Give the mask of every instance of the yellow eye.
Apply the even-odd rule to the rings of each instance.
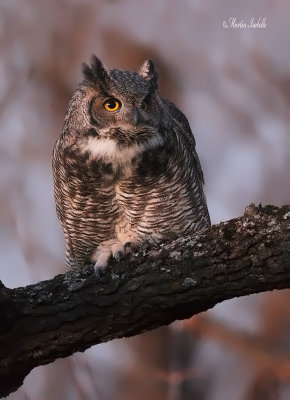
[[[108,111],[112,112],[116,111],[120,108],[120,104],[121,105],[119,101],[113,98],[109,98],[111,99],[106,100],[103,105],[106,111]]]

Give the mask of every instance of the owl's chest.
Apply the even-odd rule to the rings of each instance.
[[[124,166],[118,169],[105,164],[92,163],[89,175],[90,188],[89,192],[90,202],[85,201],[86,213],[85,224],[94,221],[93,230],[98,242],[115,236],[123,242],[133,241],[137,238],[156,233],[165,234],[176,226],[176,230],[180,228],[179,224],[184,225],[184,221],[181,221],[180,212],[181,207],[189,208],[189,198],[187,192],[187,186],[184,178],[180,171],[176,173],[177,167],[168,158],[166,165],[161,157],[144,157],[140,163]]]
[[[92,190],[91,195],[99,205],[98,211],[104,210],[108,217],[114,215],[114,219],[125,221],[132,226],[136,225],[141,218],[145,218],[154,212],[158,215],[158,209],[165,200],[170,201],[170,198],[174,195],[174,191],[169,190],[172,186],[172,174],[175,169],[170,168],[170,160],[163,156],[161,152],[149,152],[142,155],[140,159],[134,162],[123,165],[116,166],[112,164],[93,160],[89,163],[89,179]]]
[[[166,171],[152,174],[150,170],[146,172],[146,166],[142,166],[142,173],[137,169],[128,176],[124,175],[117,181],[114,187],[114,201],[117,207],[119,215],[121,220],[126,220],[129,225],[133,228],[139,224],[141,220],[149,220],[154,214],[158,219],[158,214],[165,201],[169,202],[174,192],[168,193],[171,183],[166,174]]]

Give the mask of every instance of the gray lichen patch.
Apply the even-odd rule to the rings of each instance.
[[[182,286],[186,288],[190,288],[195,287],[200,283],[200,278],[196,277],[186,277],[183,281]]]
[[[290,218],[290,211],[289,211],[285,213],[282,218],[285,220]]]
[[[180,260],[181,258],[181,252],[176,250],[173,251],[169,253],[170,258],[175,258],[173,259]]]

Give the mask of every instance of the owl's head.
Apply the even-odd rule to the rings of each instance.
[[[65,126],[69,127],[69,130],[77,128],[77,137],[81,149],[92,154],[97,158],[103,158],[109,161],[114,160],[121,163],[148,149],[160,146],[164,139],[161,134],[160,126],[162,119],[162,102],[158,93],[158,77],[153,63],[150,59],[143,63],[138,72],[124,71],[116,69],[108,70],[97,57],[93,55],[91,65],[83,64],[84,80],[75,94],[70,104]]]

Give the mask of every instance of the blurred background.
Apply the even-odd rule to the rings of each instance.
[[[52,277],[64,271],[64,246],[63,235],[55,213],[51,165],[52,147],[61,130],[65,112],[70,97],[81,78],[81,63],[95,53],[110,68],[136,69],[148,56],[154,60],[159,71],[162,95],[174,101],[187,115],[195,135],[206,182],[205,190],[213,223],[241,215],[250,202],[279,205],[290,202],[289,172],[290,168],[289,106],[290,102],[290,3],[280,0],[257,1],[161,0],[63,0],[54,1],[23,0],[0,0],[0,252],[1,278],[7,287],[22,286]],[[146,400],[283,400],[290,399],[290,292],[286,290],[250,296],[225,302],[208,312],[137,337],[103,344],[73,356],[33,370],[23,385],[9,400]],[[251,18],[267,17],[265,29],[225,29],[222,24],[231,17],[249,22]]]

